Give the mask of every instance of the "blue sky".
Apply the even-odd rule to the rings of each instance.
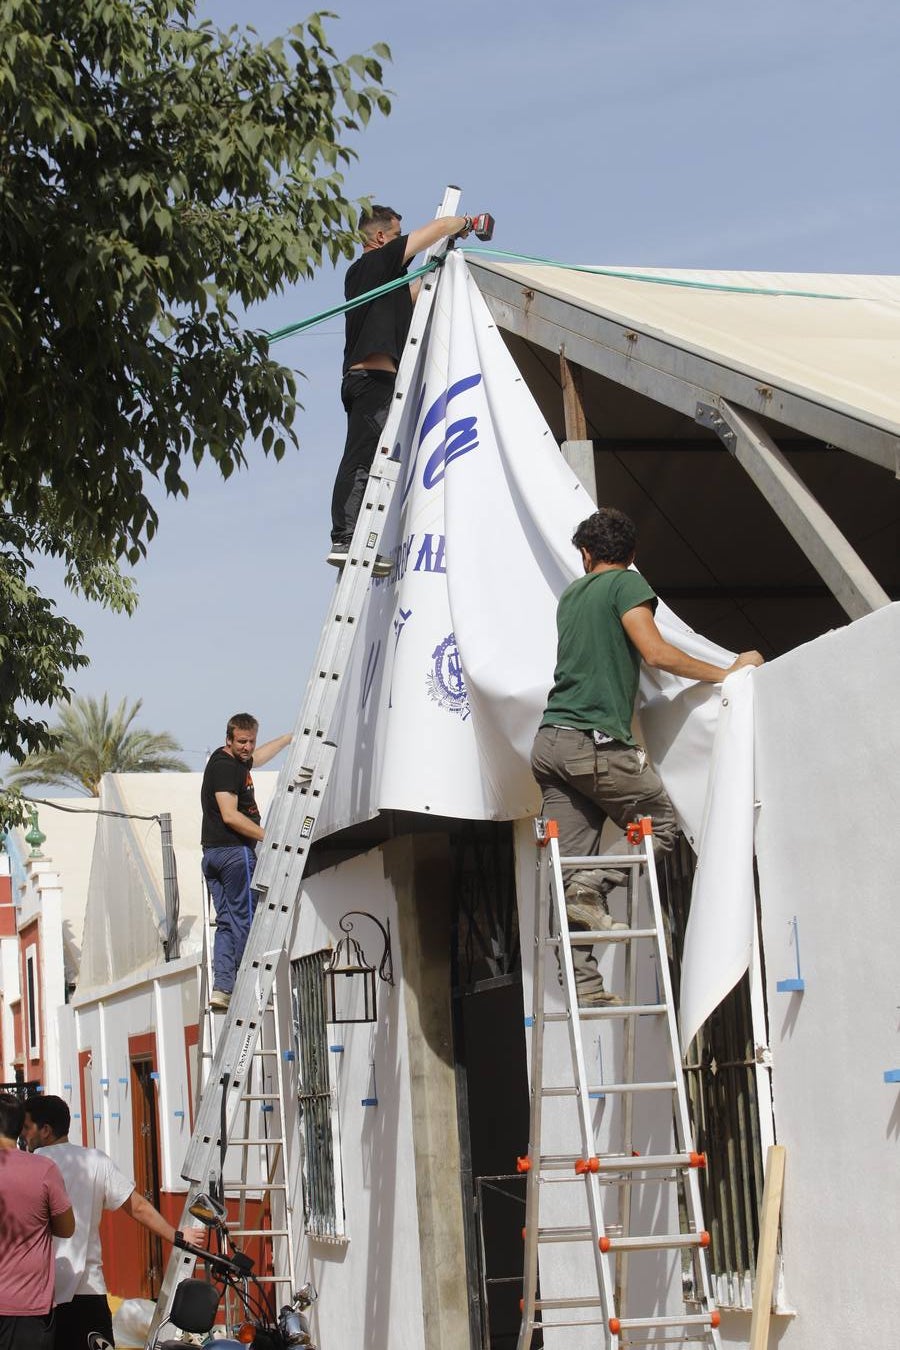
[[[376,120],[353,142],[360,158],[347,175],[348,193],[390,202],[412,227],[432,217],[447,182],[463,187],[463,210],[494,213],[498,248],[576,263],[824,272],[897,272],[900,205],[896,147],[900,108],[900,7],[895,0],[757,0],[753,5],[703,0],[564,0],[494,5],[465,0],[446,5],[332,0],[342,17],[328,23],[333,44],[342,56],[385,40],[394,53],[385,78],[395,97],[392,116]],[[143,601],[134,619],[116,618],[61,593],[60,607],[83,628],[92,665],[73,680],[75,692],[144,699],[143,725],[173,732],[195,769],[221,740],[226,716],[245,707],[260,716],[262,738],[293,727],[335,575],[327,565],[330,491],[345,432],[338,394],[343,321],[333,320],[276,348],[281,361],[304,372],[296,429],[301,447],[276,466],[250,447],[251,469],[223,485],[209,467],[197,473],[188,502],[161,502],[161,529],[136,577]],[[272,330],[340,302],[343,270],[331,269],[252,311],[248,323]],[[245,22],[249,7],[261,36],[282,33],[306,11],[282,0],[207,0],[202,11],[223,27]],[[41,567],[38,580],[55,588],[53,572]]]

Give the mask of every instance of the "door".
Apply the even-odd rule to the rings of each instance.
[[[160,1171],[159,1126],[156,1094],[155,1037],[149,1036],[129,1039],[131,1076],[132,1122],[134,1150],[135,1189],[159,1210],[160,1204]],[[158,1296],[163,1273],[162,1240],[141,1225],[137,1225],[140,1245],[140,1296],[152,1300]],[[149,1047],[137,1046],[135,1042],[153,1042]]]

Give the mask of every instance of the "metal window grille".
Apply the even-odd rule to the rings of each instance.
[[[340,1133],[336,1093],[333,1089],[324,990],[324,970],[331,953],[324,949],[291,962],[291,988],[293,1021],[299,1064],[298,1104],[302,1134],[304,1215],[308,1235],[327,1240],[343,1238],[345,1227],[340,1161]]]
[[[764,1179],[749,978],[745,975],[704,1025],[691,1045],[684,1065],[696,1145],[707,1157],[707,1168],[700,1174],[705,1223],[711,1237],[709,1260],[718,1303],[723,1306],[749,1307],[759,1232],[759,1217]],[[694,871],[694,856],[683,837],[675,851],[667,857],[660,875],[668,897],[676,1000],[679,995],[682,952]]]

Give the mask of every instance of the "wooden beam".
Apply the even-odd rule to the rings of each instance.
[[[699,401],[694,413],[697,422],[714,430],[747,473],[850,618],[856,619],[890,603],[890,598],[839,529],[818,502],[754,414],[718,398],[714,403]]]
[[[780,1216],[783,1191],[786,1151],[784,1146],[772,1145],[768,1150],[759,1232],[759,1238],[749,1343],[749,1350],[768,1350],[768,1337],[772,1306]]]
[[[568,361],[565,354],[565,347],[561,346],[559,355],[566,441],[588,441],[587,426],[583,401],[583,379],[581,367]]]

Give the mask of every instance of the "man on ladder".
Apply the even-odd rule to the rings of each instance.
[[[581,858],[598,852],[602,827],[608,815],[622,830],[638,815],[651,815],[656,853],[670,852],[677,838],[676,816],[664,787],[632,733],[631,725],[641,662],[690,680],[717,683],[739,667],[764,663],[757,651],[742,652],[728,669],[693,658],[664,639],[653,618],[658,599],[649,584],[633,567],[637,532],[631,519],[614,508],[602,508],[579,524],[572,541],[581,554],[585,575],[571,584],[560,598],[557,615],[558,647],[554,682],[532,752],[532,769],[542,792],[542,816],[558,822],[560,855]],[[569,928],[594,931],[626,926],[611,919],[606,896],[624,877],[569,867],[563,876]],[[623,1000],[605,988],[591,949],[575,946],[572,954],[579,1006],[619,1005]]]
[[[397,288],[347,312],[341,396],[348,423],[346,440],[333,491],[332,508],[332,548],[326,562],[339,568],[344,566],[363,499],[369,473],[393,395],[398,366],[410,326],[413,308],[422,280]],[[352,300],[403,276],[415,255],[445,238],[466,237],[473,225],[469,216],[442,216],[406,234],[401,231],[401,216],[390,206],[375,205],[360,221],[360,231],[365,241],[362,254],[349,269],[345,281],[345,299]],[[390,572],[390,559],[379,556],[372,568],[372,575],[383,576]]]

